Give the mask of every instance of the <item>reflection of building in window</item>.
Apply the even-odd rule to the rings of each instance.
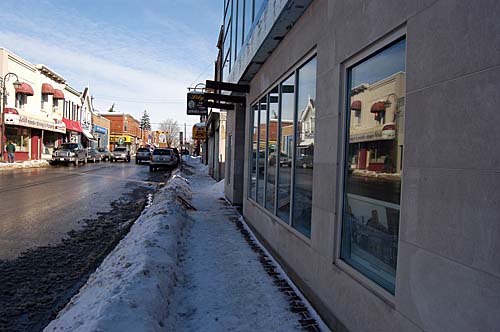
[[[403,136],[403,123],[405,80],[405,72],[399,72],[372,84],[362,83],[351,90],[351,116],[349,140],[350,145],[349,154],[349,160],[351,167],[355,169],[389,173],[400,173],[402,164]]]
[[[301,112],[299,122],[298,152],[299,157],[309,156],[313,155],[314,146],[315,120],[315,111],[314,100],[308,97],[308,103],[303,111]],[[310,167],[312,167],[312,159],[311,163]]]

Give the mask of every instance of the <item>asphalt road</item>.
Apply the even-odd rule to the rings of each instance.
[[[86,219],[94,218],[100,213],[109,212],[112,208],[110,203],[122,199],[127,194],[140,187],[154,191],[156,184],[165,180],[165,174],[160,172],[150,173],[147,165],[136,165],[133,161],[129,163],[110,163],[106,162],[77,166],[54,166],[46,168],[2,171],[0,175],[0,260],[7,260],[14,259],[27,249],[50,244],[56,244],[64,238],[69,231],[80,229]]]

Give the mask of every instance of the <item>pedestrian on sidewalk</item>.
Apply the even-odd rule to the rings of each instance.
[[[9,141],[9,142],[6,147],[6,149],[8,156],[8,162],[10,163],[14,163],[15,149],[15,145],[11,142],[13,141]]]

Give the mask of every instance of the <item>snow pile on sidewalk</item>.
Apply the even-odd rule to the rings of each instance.
[[[49,166],[49,165],[48,161],[44,160],[29,160],[31,161],[16,162],[12,163],[8,163],[0,162],[0,170],[9,169],[30,168],[36,168],[45,167]]]
[[[92,274],[87,282],[59,314],[57,318],[46,327],[43,331],[160,331],[164,330],[164,323],[168,314],[168,300],[176,280],[178,245],[186,219],[185,212],[176,199],[178,195],[188,201],[192,198],[188,183],[180,177],[173,177],[156,195],[151,207],[142,214],[132,227],[130,233],[124,238],[96,271]]]

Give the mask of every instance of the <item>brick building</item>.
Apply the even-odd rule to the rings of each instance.
[[[140,122],[134,118],[130,114],[118,113],[106,113],[101,116],[111,121],[110,122],[109,148],[112,152],[116,146],[125,146],[129,147],[131,153],[135,153],[140,140],[141,135]]]

